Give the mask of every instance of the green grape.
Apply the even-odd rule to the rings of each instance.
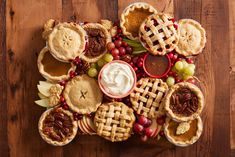
[[[183,66],[184,69],[188,67],[188,63],[184,60],[182,60]]]
[[[194,64],[190,64],[187,66],[195,70],[195,66],[196,67]]]
[[[175,66],[175,69],[179,71],[181,71],[184,67],[183,63],[181,61],[177,61],[174,66]]]
[[[96,77],[98,74],[98,72],[96,68],[90,68],[87,73],[89,73],[87,74],[91,77]]]
[[[168,77],[166,81],[166,83],[169,85],[167,86],[171,86],[175,84],[175,79],[172,77]]]
[[[99,59],[97,63],[99,67],[103,67],[107,62],[105,60],[101,59]]]
[[[113,56],[111,54],[107,53],[103,56],[103,60],[107,62],[111,62],[113,60]]]
[[[93,68],[97,69],[98,67],[97,63],[91,63],[90,67]]]
[[[192,68],[188,67],[184,69],[184,74],[191,76],[193,76],[195,71],[193,71],[195,70],[191,67]]]
[[[183,78],[183,80],[187,80],[192,77],[186,74],[183,74],[182,80]]]

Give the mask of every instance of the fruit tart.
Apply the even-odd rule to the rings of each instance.
[[[120,22],[120,26],[124,35],[133,40],[138,40],[139,38],[138,39],[139,28],[143,21],[150,15],[157,13],[157,11],[155,8],[148,4],[143,2],[136,2],[138,3],[134,3],[125,8],[122,14],[121,15]]]
[[[46,47],[44,47],[39,54],[37,61],[39,71],[45,79],[53,82],[57,82],[61,80],[68,79],[70,71],[74,71],[76,68],[76,66],[71,63],[62,62],[53,57],[48,48]]]
[[[165,124],[164,127],[164,131],[165,135],[169,142],[173,143],[175,145],[185,147],[183,146],[188,146],[194,143],[200,138],[203,128],[203,126],[201,118],[199,116],[194,119],[195,120],[184,122],[177,122],[171,119],[167,119]]]
[[[82,53],[85,49],[86,41],[85,36],[86,38],[86,33],[84,29],[79,25],[75,23],[68,23],[64,22],[66,23],[60,23],[54,27],[50,34],[49,33],[48,38],[47,40],[49,49],[54,57],[64,62],[69,62],[69,61],[74,59]]]
[[[181,82],[183,83],[179,83],[172,86],[166,96],[165,103],[165,109],[168,115],[174,120],[179,122],[192,120],[194,119],[201,113],[204,106],[204,98],[202,93],[200,89],[196,86],[190,83],[186,82]]]
[[[86,49],[81,57],[84,60],[88,62],[95,62],[102,58],[104,54],[105,54],[107,50],[106,48],[106,44],[111,41],[111,36],[107,29],[102,25],[98,23],[86,23],[88,24],[84,24],[83,27],[86,32],[88,37],[88,41]]]
[[[73,140],[76,135],[77,131],[78,128],[77,123],[73,118],[73,114],[69,111],[68,110],[64,110],[61,108],[55,107],[57,108],[52,108],[47,110],[41,115],[38,126],[41,137],[48,143],[55,146],[62,146],[67,144]]]

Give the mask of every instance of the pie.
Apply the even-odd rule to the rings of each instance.
[[[165,109],[168,115],[174,120],[179,122],[192,120],[196,117],[201,113],[204,106],[204,98],[202,93],[200,89],[196,86],[190,83],[186,82],[184,82],[173,85],[166,96],[165,103]]]
[[[121,141],[126,140],[131,136],[133,124],[135,120],[135,117],[132,109],[125,105],[124,103],[120,102],[113,102],[109,103],[106,103],[101,105],[96,112],[94,120],[94,122],[97,128],[97,134],[100,136],[104,137],[104,138],[113,142]]]
[[[121,15],[120,22],[120,26],[124,35],[133,40],[138,40],[139,28],[143,21],[150,15],[151,15],[158,12],[150,5],[146,3],[142,2],[138,2],[130,5],[126,8],[125,9]]]
[[[205,30],[201,25],[201,24],[194,20],[190,19],[180,19],[178,25],[179,23],[178,35],[179,33],[179,41],[176,48],[176,52],[182,55],[187,56],[196,55],[202,52],[203,48],[205,47],[206,41],[206,34]]]
[[[46,47],[44,47],[41,51],[39,55],[37,60],[39,72],[41,73],[44,78],[50,81],[57,82],[61,80],[64,80],[69,78],[69,72],[76,69],[76,66],[71,63],[68,63],[62,62],[53,57],[50,52],[48,48]]]
[[[96,80],[84,74],[85,75],[80,75],[75,77],[72,79],[67,83],[63,92],[63,95],[66,101],[66,102],[70,108],[72,110],[80,114],[88,114],[92,112],[95,112],[99,106],[100,106],[102,101],[103,95]]]
[[[149,16],[140,26],[139,33],[140,41],[144,47],[148,50],[154,55],[164,55],[169,52],[175,49],[179,39],[177,31],[177,27],[174,23],[174,19],[169,15],[167,14],[160,13]]]
[[[88,43],[86,49],[81,57],[84,60],[88,62],[95,62],[99,60],[105,54],[107,50],[106,48],[106,44],[111,41],[111,36],[107,29],[105,27],[98,23],[88,23],[84,25],[83,26],[83,27],[87,34],[88,38]]]
[[[48,41],[48,46],[53,56],[59,60],[66,62],[70,62],[69,61],[74,59],[82,53],[85,49],[86,42],[85,38],[86,34],[85,30],[79,25],[74,23],[60,23],[54,27],[52,31],[48,36],[47,43]]]
[[[184,147],[192,144],[196,142],[200,137],[203,130],[203,126],[201,118],[199,116],[194,119],[195,120],[184,122],[177,122],[171,119],[167,119],[167,120],[164,126],[164,131],[165,135],[169,142],[173,143],[175,145]]]
[[[133,91],[130,95],[130,99],[132,104],[133,109],[135,110],[137,114],[142,115],[151,119],[156,117],[163,112],[162,107],[163,109],[163,102],[166,94],[168,90],[168,88],[167,84],[162,81],[161,79],[149,78],[142,78],[137,82],[136,86]]]
[[[66,110],[64,110],[61,108],[55,107],[57,108],[52,108],[47,110],[41,115],[38,126],[39,128],[39,132],[42,138],[48,143],[55,146],[62,146],[67,144],[73,140],[76,135],[78,127],[77,124],[77,122],[73,120],[73,115],[70,111]]]

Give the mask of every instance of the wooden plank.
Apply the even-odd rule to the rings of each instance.
[[[234,149],[235,151],[235,36],[234,38],[235,34],[235,1],[231,0],[229,0],[229,27],[230,35],[229,39],[230,43],[230,80],[230,141],[231,149]]]

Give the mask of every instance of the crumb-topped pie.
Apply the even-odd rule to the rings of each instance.
[[[96,80],[84,74],[84,75],[77,76],[75,77],[67,83],[63,92],[63,96],[64,96],[66,102],[70,108],[71,109],[76,112],[80,114],[88,114],[97,110],[98,106],[100,106],[103,98],[103,95]]]
[[[97,128],[97,134],[101,136],[110,141],[114,142],[126,140],[131,136],[133,124],[135,120],[135,117],[132,109],[127,106],[123,103],[119,102],[112,102],[110,103],[106,103],[101,105],[96,112],[94,120],[94,122]]]
[[[164,55],[169,52],[175,49],[176,46],[178,42],[179,37],[178,36],[176,23],[175,25],[174,20],[170,15],[161,13],[160,13],[149,16],[142,24],[141,23],[139,34],[140,41],[144,47],[150,51],[153,55]]]
[[[168,88],[167,84],[160,79],[150,78],[142,78],[137,82],[136,86],[133,91],[130,95],[130,99],[132,104],[133,109],[137,112],[137,114],[143,115],[149,118],[155,118],[160,114],[162,114],[162,108],[164,107],[162,103],[163,103],[165,96],[168,90]]]
[[[86,38],[86,33],[84,29],[79,25],[75,23],[59,23],[59,24],[55,26],[50,34],[49,33],[48,40],[47,38],[49,48],[53,56],[59,60],[66,62],[67,62],[74,59],[82,53],[85,49],[86,41],[85,36]]]
[[[165,135],[169,142],[173,143],[175,145],[184,147],[190,145],[194,143],[200,138],[203,128],[203,126],[201,118],[199,116],[194,119],[195,120],[184,122],[177,122],[171,119],[167,119],[165,124],[164,127],[164,131]]]
[[[57,82],[64,79],[68,79],[69,77],[69,72],[76,69],[76,66],[71,63],[68,63],[62,62],[53,57],[50,52],[48,48],[46,47],[44,47],[39,54],[37,61],[38,65],[39,72],[41,73],[44,78],[50,81]]]
[[[39,128],[39,132],[42,138],[48,143],[52,145],[58,146],[62,146],[67,144],[73,140],[76,135],[77,131],[78,128],[77,123],[73,118],[73,114],[69,111],[68,110],[64,110],[61,108],[55,107],[57,108],[52,108],[47,110],[41,115],[38,126]]]
[[[122,14],[121,15],[120,22],[120,26],[122,30],[124,35],[125,35],[129,38],[134,40],[138,40],[138,38],[139,28],[143,21],[150,15],[157,13],[157,11],[155,8],[148,4],[143,2],[136,2],[138,3],[134,3],[125,8]]]
[[[176,48],[177,53],[181,54],[185,56],[196,55],[202,52],[203,48],[205,47],[206,39],[206,34],[205,30],[201,25],[201,24],[194,20],[190,19],[182,19],[178,21],[179,29],[178,28],[179,35],[179,41]]]
[[[88,37],[88,41],[86,49],[81,57],[83,59],[88,62],[95,62],[99,60],[106,52],[107,51],[106,46],[107,43],[111,41],[111,36],[107,29],[105,27],[98,23],[86,23],[88,24],[84,24],[83,27],[86,32]]]
[[[184,82],[173,85],[166,96],[165,104],[165,108],[167,113],[170,117],[176,121],[187,121],[192,120],[196,117],[201,113],[204,106],[204,98],[202,93],[200,89],[196,86],[190,83],[186,82]]]

